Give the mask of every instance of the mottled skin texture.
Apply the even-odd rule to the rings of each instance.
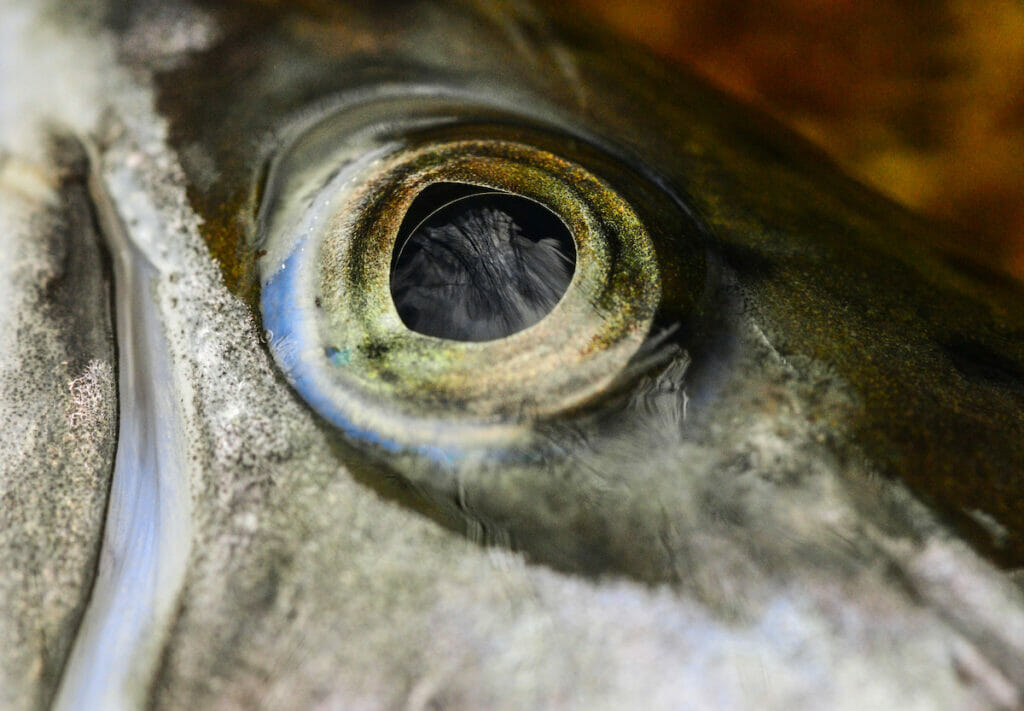
[[[237,4],[198,9],[165,2],[72,18],[40,17],[82,42],[74,92],[94,109],[43,108],[96,148],[96,170],[128,235],[156,264],[155,303],[165,322],[186,464],[181,474],[192,500],[189,563],[172,614],[153,620],[144,674],[131,680],[126,706],[162,708],[836,708],[1018,708],[1024,686],[1024,601],[1017,572],[1024,561],[1024,407],[1024,293],[1019,285],[976,273],[930,249],[932,228],[851,182],[786,133],[641,54],[519,5],[389,4],[368,11],[325,2]],[[696,305],[662,304],[669,360],[635,376],[607,401],[537,428],[566,454],[543,465],[469,461],[447,468],[354,447],[315,415],[284,381],[260,337],[254,232],[264,164],[292,122],[328,107],[337,91],[386,82],[447,84],[519,107],[524,116],[584,131],[685,199],[705,226],[707,273]],[[24,502],[16,513],[45,530],[37,556],[67,570],[88,571],[96,554],[115,403],[108,382],[87,434],[73,433],[51,456],[89,474],[67,502],[84,515],[77,535],[64,532],[48,505]],[[112,361],[102,306],[80,313],[84,298],[34,300],[28,316],[37,328],[49,314],[90,328],[56,331],[83,363]],[[25,594],[0,610],[0,625],[25,624],[35,640],[69,632],[89,589],[88,573],[62,583],[63,608],[50,610]],[[39,708],[54,693],[55,673],[40,674],[6,646],[0,653],[9,708]],[[81,369],[36,372],[45,407],[34,421],[55,416]],[[74,192],[58,200],[80,231],[37,228],[88,251],[90,221],[74,211]],[[28,357],[48,335],[15,340],[11,362]],[[105,287],[86,270],[82,288],[100,305]],[[1,549],[4,570],[25,569],[19,549]],[[57,671],[67,643],[38,658]],[[34,476],[59,472],[40,459],[28,465]],[[687,254],[658,254],[664,273]],[[20,399],[4,396],[3,415],[19,412]]]
[[[0,639],[5,640],[3,661],[0,665],[0,708],[45,707],[53,693],[85,607],[97,563],[114,450],[117,415],[113,337],[109,312],[109,283],[85,185],[83,156],[66,144],[51,147],[52,165],[34,163],[0,152],[0,222],[4,227],[3,246],[4,342],[0,349],[0,397],[6,405],[0,413]]]

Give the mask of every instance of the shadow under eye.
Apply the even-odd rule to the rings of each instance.
[[[458,341],[480,342],[506,337],[534,325],[550,312],[568,289],[575,269],[575,245],[566,225],[552,212],[536,202],[517,195],[492,191],[482,192],[472,186],[460,186],[475,192],[442,203],[437,197],[450,195],[457,184],[441,183],[424,190],[410,207],[404,223],[422,212],[421,206],[441,204],[417,225],[400,227],[391,275],[391,291],[398,314],[405,325],[418,333]]]

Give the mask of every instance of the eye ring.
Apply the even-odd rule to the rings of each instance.
[[[312,216],[299,225],[289,257],[263,277],[262,301],[265,327],[272,333],[271,349],[288,378],[316,411],[349,434],[393,451],[408,450],[451,458],[461,452],[526,447],[533,421],[571,410],[598,396],[623,369],[645,341],[661,300],[661,284],[654,246],[647,229],[631,205],[609,185],[578,164],[547,151],[508,139],[429,141],[417,146],[389,146],[341,169],[320,192]],[[428,336],[408,329],[398,315],[389,288],[390,268],[401,221],[418,193],[438,182],[464,183],[537,201],[564,221],[576,245],[576,271],[564,296],[546,317],[524,330],[494,341],[462,342]]]

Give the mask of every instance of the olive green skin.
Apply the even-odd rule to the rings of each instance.
[[[48,22],[101,35],[116,68],[151,93],[152,106],[111,91],[100,119],[79,129],[96,148],[100,174],[138,163],[158,204],[182,218],[163,225],[166,244],[200,256],[171,263],[158,284],[179,379],[167,385],[183,413],[192,524],[187,572],[173,591],[174,613],[156,620],[127,694],[130,708],[767,708],[821,707],[1015,708],[1024,696],[1024,598],[1019,587],[1024,544],[1024,288],[943,251],[935,228],[852,181],[791,133],[675,69],[552,8],[542,11],[512,3],[380,3],[371,7],[311,0],[297,3],[85,4],[80,14],[52,8]],[[258,219],[268,166],[296,125],[330,112],[339,93],[384,85],[445,86],[515,107],[530,130],[504,126],[511,137],[533,135],[537,124],[567,126],[592,144],[543,147],[555,153],[608,155],[599,175],[638,209],[655,239],[662,295],[652,339],[668,328],[669,362],[632,372],[603,398],[537,425],[566,455],[550,462],[470,460],[455,471],[460,488],[439,484],[437,467],[361,447],[321,420],[289,387],[261,336]],[[39,605],[30,586],[0,605],[0,614],[44,652],[24,659],[8,650],[0,660],[10,708],[45,708],[53,698],[93,582],[117,405],[108,376],[88,435],[72,433],[30,469],[38,475],[60,456],[89,475],[75,478],[74,536],[61,534],[51,508],[22,503],[24,530],[44,530],[30,557],[62,562],[64,600],[56,611]],[[114,366],[108,314],[92,320],[75,313],[74,303],[102,304],[110,286],[93,243],[84,240],[78,281],[54,298],[57,339],[81,362],[96,359]],[[48,373],[52,402],[63,403],[73,371]],[[132,232],[131,196],[109,185],[110,198]],[[671,251],[673,231],[686,226],[702,250]],[[139,127],[166,120],[167,138],[144,142]],[[680,196],[688,218],[661,204],[665,195]],[[166,40],[179,13],[187,42]],[[64,186],[67,203],[81,192],[79,175]],[[209,253],[188,239],[196,224]],[[651,398],[651,412],[635,406],[635,394]],[[16,551],[0,546],[2,561],[17,561]],[[792,631],[798,645],[772,645]],[[53,231],[62,245],[80,233]]]
[[[369,11],[316,3],[271,8],[231,2],[216,11],[226,28],[223,42],[158,76],[160,109],[171,119],[171,139],[180,147],[202,145],[203,167],[182,163],[194,179],[188,196],[205,221],[203,232],[232,290],[249,300],[258,319],[251,216],[263,163],[274,142],[262,140],[337,92],[371,82],[424,80],[460,86],[482,81],[507,90],[526,106],[554,107],[576,118],[591,134],[611,138],[620,151],[677,189],[708,226],[708,250],[736,273],[747,307],[781,355],[809,357],[829,365],[855,389],[859,405],[844,428],[885,475],[903,481],[996,563],[1014,569],[1024,565],[1024,287],[939,248],[944,238],[933,227],[840,174],[828,161],[781,126],[736,105],[678,70],[584,28],[573,18],[550,17],[537,37],[521,36],[530,51],[510,45],[484,11],[457,4],[443,12],[402,4]],[[996,541],[970,514],[982,510],[1006,530]],[[198,180],[209,168],[212,160],[216,181]],[[559,53],[571,54],[571,62],[558,62]]]

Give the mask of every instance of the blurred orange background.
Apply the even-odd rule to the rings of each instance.
[[[685,64],[733,94],[772,113],[826,150],[850,173],[897,200],[947,225],[954,249],[1024,280],[1024,0],[776,0],[754,3],[737,0],[675,0],[572,0],[588,15],[670,59]]]

